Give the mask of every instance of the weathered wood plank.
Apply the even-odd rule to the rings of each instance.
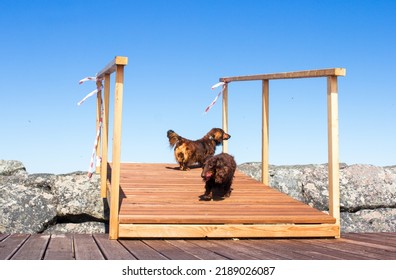
[[[6,234],[0,233],[0,242],[4,239],[8,237],[9,235],[10,234]]]
[[[261,260],[268,259],[277,260],[282,259],[282,258],[272,252],[266,251],[260,250],[262,249],[255,247],[257,246],[249,245],[251,244],[251,240],[241,239],[243,240],[235,239],[233,240],[217,240],[215,241],[218,246],[233,248],[235,250],[246,255],[248,255],[256,259],[263,259]]]
[[[189,252],[199,259],[206,260],[220,260],[229,259],[216,253],[204,247],[201,247],[187,240],[174,240],[172,239],[168,241],[168,242],[177,247],[187,252]]]
[[[0,259],[2,260],[6,260],[11,259],[14,254],[15,254],[28,238],[30,236],[27,234],[12,234],[14,235],[7,236],[1,241],[0,246]]]
[[[82,257],[78,252],[82,250],[92,250],[104,252],[98,259],[102,259],[107,256],[111,259],[139,259],[143,260],[166,259],[180,260],[185,259],[204,259],[208,260],[227,259],[260,259],[307,260],[311,259],[318,260],[396,260],[395,243],[396,233],[347,233],[338,238],[292,238],[228,239],[176,239],[158,240],[132,239],[108,240],[108,234],[96,234],[96,239],[91,235],[69,234],[62,237],[37,234],[30,235],[26,234],[1,234],[0,253],[4,259],[21,259],[25,260],[38,259],[48,259],[39,256],[55,256],[59,260],[70,260],[70,252],[75,255],[75,259],[94,259],[95,253],[86,258]],[[50,239],[52,246],[44,246]],[[70,249],[74,241],[74,250]],[[96,248],[90,246],[96,244]],[[86,243],[91,244],[86,247]],[[52,253],[47,251],[52,249]]]
[[[198,246],[206,248],[211,251],[215,253],[228,259],[237,260],[250,260],[261,259],[256,256],[257,257],[255,257],[250,254],[245,253],[238,250],[237,246],[230,246],[230,241],[228,240],[221,240],[222,244],[220,244],[214,240],[191,240],[190,242],[197,245]]]
[[[131,253],[116,240],[109,240],[109,236],[105,234],[94,234],[93,236],[97,243],[106,260],[132,260],[136,259]]]
[[[75,259],[78,260],[102,260],[105,258],[104,257],[98,247],[92,235],[88,234],[75,234],[74,237],[74,241]]]
[[[198,258],[192,254],[181,249],[164,240],[145,240],[144,243],[153,248],[154,248],[163,255],[167,257],[168,259],[179,260],[197,260]]]
[[[23,245],[15,254],[12,258],[14,260],[39,260],[43,259],[50,239],[50,235],[38,234],[32,234]]]
[[[122,240],[122,239],[118,241],[124,246],[124,247],[128,249],[129,252],[134,255],[136,259],[141,260],[166,260],[169,258],[167,258],[156,250],[149,246],[147,244],[140,240]]]
[[[60,235],[52,235],[49,241],[49,242],[44,259],[47,260],[71,260],[75,259],[74,257],[73,242],[73,236],[70,234],[64,234]]]
[[[354,242],[358,244],[361,243],[372,247],[390,251],[392,252],[396,252],[396,237],[389,234],[375,233],[362,233],[358,235],[353,235],[353,241],[351,240],[350,242]],[[350,234],[343,234],[343,237],[349,240]]]
[[[335,256],[341,259],[348,260],[368,260],[373,258],[365,254],[361,247],[358,249],[357,247],[349,246],[345,239],[335,239],[333,240],[321,240],[318,242],[315,240],[297,240],[294,242],[303,244],[306,246],[314,246],[318,247],[316,250]]]

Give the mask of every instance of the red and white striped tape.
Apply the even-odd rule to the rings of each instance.
[[[102,85],[98,87],[94,90],[89,93],[80,101],[76,104],[79,106],[83,103],[86,101],[85,100],[102,90]],[[87,81],[94,81],[98,82],[99,80],[101,83],[102,79],[100,79],[95,76],[96,77],[88,77],[84,78],[79,81],[79,84],[82,84]]]
[[[210,88],[213,90],[218,87],[221,86],[222,86],[222,89],[211,103],[205,110],[204,113],[207,113],[214,105],[217,101],[220,96],[223,92],[225,88],[226,84],[225,82],[221,82],[217,83]]]
[[[101,159],[97,154],[96,156],[96,151],[99,141],[101,133],[102,125],[103,106],[101,109],[101,114],[99,120],[99,125],[97,129],[96,137],[94,143],[93,150],[91,156],[89,168],[88,173],[88,177],[91,178],[93,174],[96,170],[96,166],[100,164]],[[102,79],[100,79],[95,76],[96,77],[88,77],[84,78],[79,81],[79,85],[87,81],[96,81],[97,83],[97,88],[85,96],[81,101],[76,104],[79,106],[86,101],[85,100],[101,91],[103,87],[102,82],[101,84]]]
[[[91,178],[94,172],[95,173],[96,171],[96,167],[101,161],[101,157],[96,155],[96,151],[99,141],[101,133],[102,125],[102,117],[100,117],[99,121],[99,125],[97,129],[96,137],[94,143],[93,150],[91,155],[90,164],[88,172],[88,177]]]

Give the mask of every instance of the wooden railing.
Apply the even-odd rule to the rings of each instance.
[[[220,82],[225,82],[223,93],[223,105],[222,112],[223,130],[228,131],[228,83],[238,81],[262,81],[262,183],[269,186],[269,93],[269,81],[275,79],[285,79],[308,78],[327,77],[327,91],[328,147],[328,173],[329,207],[330,215],[336,218],[338,226],[340,223],[340,203],[339,180],[339,163],[338,122],[338,87],[337,76],[346,76],[346,69],[342,68],[333,68],[331,69],[310,70],[304,71],[279,73],[229,77],[219,78]],[[228,144],[226,140],[223,144],[223,152],[228,152]]]
[[[103,80],[104,83],[103,88],[104,93],[102,99],[102,90],[98,91],[97,96],[97,129],[99,126],[102,117],[102,130],[100,140],[97,146],[96,154],[101,156],[101,162],[96,171],[100,172],[101,182],[100,186],[102,198],[107,198],[110,210],[109,223],[109,235],[112,240],[118,237],[118,217],[119,207],[120,175],[121,141],[122,115],[122,108],[124,80],[124,67],[128,62],[128,57],[116,56],[113,60],[104,67],[97,75],[97,80]],[[110,77],[115,72],[114,108],[113,114],[113,133],[111,169],[110,167],[108,149],[109,127],[110,82]],[[101,81],[97,81],[97,86],[101,86]],[[108,174],[108,170],[111,170],[111,174]]]

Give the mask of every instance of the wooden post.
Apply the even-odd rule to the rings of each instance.
[[[111,187],[110,210],[109,233],[109,239],[117,239],[119,230],[118,220],[119,206],[120,175],[121,146],[122,115],[123,88],[124,72],[124,65],[117,65],[116,68],[115,100],[114,109],[114,117],[113,140],[113,146],[112,153],[113,157],[112,162]]]
[[[269,80],[263,80],[262,83],[262,183],[267,186],[269,186]]]
[[[339,132],[338,129],[338,95],[337,76],[329,76],[327,79],[327,95],[328,117],[328,169],[329,191],[329,212],[336,220],[337,225],[340,225],[340,201],[339,178],[339,149],[338,136]],[[335,237],[340,237],[340,234]]]
[[[97,92],[97,100],[96,119],[96,129],[98,130],[100,126],[100,120],[102,117],[102,90],[101,90]],[[100,172],[100,167],[101,163],[97,161],[100,157],[101,155],[100,150],[101,152],[100,146],[101,148],[101,137],[99,137],[96,148],[96,161],[95,172],[98,173]],[[101,85],[102,85],[100,81],[97,81],[96,84],[97,88],[101,87]]]
[[[222,127],[225,132],[228,133],[228,85],[226,82],[224,85],[222,101]],[[228,141],[224,141],[222,145],[222,150],[224,153],[228,153]]]
[[[103,116],[102,139],[102,153],[101,176],[101,197],[106,199],[107,195],[107,176],[108,154],[108,135],[109,115],[109,111],[110,89],[110,74],[105,74],[104,79],[104,103],[103,110],[104,108]]]

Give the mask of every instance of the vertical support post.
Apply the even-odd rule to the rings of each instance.
[[[121,145],[122,114],[123,89],[124,71],[124,65],[117,65],[116,68],[115,94],[114,115],[113,142],[112,154],[113,156],[112,163],[111,186],[110,210],[109,233],[109,239],[117,239],[119,232],[118,216],[119,212],[119,203],[120,181],[120,167]]]
[[[102,140],[102,153],[101,176],[101,197],[106,199],[107,195],[107,176],[108,154],[108,135],[109,115],[109,111],[110,89],[110,74],[105,74],[104,79],[104,104],[103,108],[104,110],[103,115]]]
[[[224,85],[224,87],[222,97],[222,127],[225,132],[228,133],[228,85],[227,81]],[[228,141],[224,141],[222,145],[222,149],[223,153],[228,153]]]
[[[97,92],[97,100],[96,119],[96,128],[98,131],[100,124],[100,120],[102,117],[102,90],[101,90]],[[96,155],[96,163],[95,172],[98,173],[100,172],[100,167],[101,163],[97,161],[99,159],[101,155],[100,151],[101,143],[101,137],[99,137],[97,144],[95,153]],[[100,81],[97,81],[96,84],[97,88],[101,87],[101,85],[102,85]]]
[[[269,80],[262,80],[262,183],[267,186],[269,186]]]
[[[329,191],[329,211],[330,215],[336,219],[336,224],[340,227],[340,201],[339,178],[339,147],[338,138],[339,134],[338,127],[338,95],[337,76],[329,76],[327,79],[327,95],[328,117],[328,169]],[[335,238],[340,237],[340,231],[337,237]]]

